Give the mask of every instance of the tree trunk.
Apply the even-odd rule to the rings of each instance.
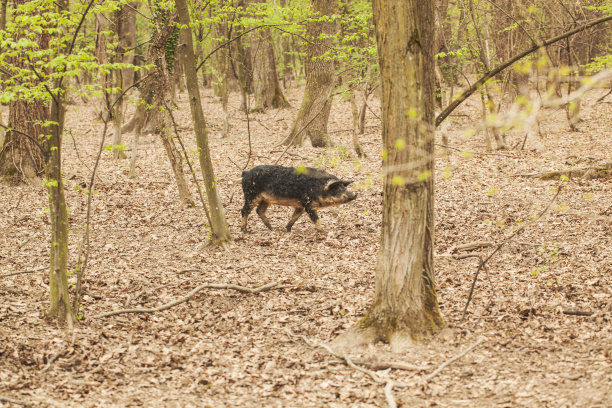
[[[160,26],[161,31],[155,31],[148,53],[148,63],[156,65],[149,73],[149,75],[139,88],[143,103],[137,109],[136,115],[143,120],[135,120],[135,127],[139,133],[144,121],[148,122],[149,126],[153,126],[159,135],[166,150],[179,192],[179,198],[185,205],[194,206],[186,181],[183,169],[181,156],[172,138],[166,133],[165,129],[170,129],[170,124],[164,111],[166,105],[171,106],[168,100],[170,85],[169,70],[166,65],[167,49],[166,45],[175,32],[176,25],[171,21],[167,21]],[[169,17],[162,14],[159,18],[163,21]],[[145,106],[154,107],[146,113]],[[178,37],[175,42],[178,43]]]
[[[276,67],[276,62],[274,54],[273,39],[269,28],[262,28],[251,34],[251,48],[253,60],[253,76],[255,92],[254,106],[252,110],[262,112],[269,108],[284,108],[290,106],[281,88]],[[254,0],[249,3],[262,3],[264,0]]]
[[[358,324],[336,340],[337,345],[351,346],[378,341],[389,342],[395,351],[438,332],[444,325],[438,306],[434,283],[433,257],[434,131],[434,62],[432,49],[433,39],[433,2],[414,0],[374,0],[374,11],[382,86],[383,164],[385,175],[381,245],[378,260],[374,301],[367,314]]]
[[[0,30],[5,30],[6,28],[6,24],[7,8],[8,0],[1,0],[0,3]]]
[[[334,61],[330,60],[326,61],[320,57],[333,45],[330,37],[336,32],[336,22],[318,21],[309,21],[307,25],[306,36],[309,41],[307,45],[306,72],[306,87],[301,105],[289,135],[283,140],[282,145],[302,145],[306,135],[310,138],[312,145],[316,147],[324,147],[332,145],[326,130],[331,106],[331,94],[335,86]],[[320,13],[320,16],[330,16],[336,13],[338,5],[336,1],[312,0],[311,6],[313,13]],[[327,38],[321,39],[322,34]]]
[[[138,8],[139,2],[131,2],[122,7],[121,12],[120,29],[118,30],[119,38],[119,43],[123,46],[122,62],[129,64],[134,64],[135,56],[135,52],[134,48],[136,44],[136,11]],[[134,72],[132,68],[125,68],[122,70],[124,90],[132,86],[134,78]]]
[[[353,123],[352,136],[353,148],[355,152],[359,158],[365,157],[365,154],[362,149],[360,144],[358,135],[363,133],[364,125],[363,127],[363,122],[365,122],[365,109],[366,105],[365,96],[361,107],[357,105],[357,97],[356,93],[359,92],[355,89],[350,92],[351,105],[352,109]]]
[[[4,143],[0,152],[0,178],[12,183],[35,182],[44,171],[46,138],[42,136],[48,132],[40,125],[48,119],[48,109],[42,101],[33,101],[29,102],[18,100],[9,102],[9,112],[8,127],[16,130],[6,132]]]
[[[211,230],[211,242],[217,245],[224,246],[232,242],[223,206],[219,197],[208,145],[208,139],[198,84],[194,51],[192,33],[189,27],[190,21],[186,0],[176,0],[176,8],[179,15],[179,22],[185,28],[181,28],[181,38],[184,45],[183,51],[185,75],[189,97],[194,129],[199,153],[200,164],[210,208]]]
[[[129,29],[127,24],[128,10],[132,10],[125,6],[123,6],[114,13],[115,23],[115,31],[118,40],[114,57],[118,63],[122,63],[129,62],[125,52],[129,47],[129,39],[125,32]],[[112,156],[116,159],[123,159],[127,158],[123,148],[119,148],[122,142],[123,103],[123,97],[119,97],[115,103],[112,114],[113,130],[113,138],[112,145],[115,146]],[[121,91],[125,89],[125,83],[124,74],[126,70],[120,69],[112,71],[114,87]]]
[[[9,110],[8,127],[16,130],[6,132],[3,143],[0,147],[0,180],[16,183],[27,182],[35,182],[44,171],[47,149],[47,139],[43,136],[49,132],[42,125],[48,118],[48,106],[41,100],[17,100],[9,102]],[[49,35],[40,35],[37,40],[41,50],[48,49]],[[19,68],[25,67],[24,63],[18,58],[13,58],[10,63]],[[26,0],[19,0],[15,2],[15,7],[25,4]],[[4,14],[6,11],[6,4],[2,4]]]
[[[51,260],[49,285],[50,289],[50,306],[47,312],[49,318],[65,321],[70,329],[74,322],[74,317],[68,291],[68,275],[67,271],[68,257],[68,217],[64,193],[63,178],[61,166],[61,145],[65,113],[64,96],[58,95],[51,102],[50,120],[56,124],[50,126],[50,137],[48,143],[49,148],[48,159],[45,166],[46,184],[49,195],[49,213],[52,233],[50,253]]]

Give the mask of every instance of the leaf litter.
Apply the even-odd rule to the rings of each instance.
[[[285,329],[325,344],[364,315],[372,297],[381,223],[382,190],[380,121],[368,113],[366,132],[360,138],[368,158],[358,159],[352,151],[350,104],[336,99],[328,125],[334,148],[290,148],[278,164],[319,166],[340,177],[355,180],[356,202],[320,211],[325,234],[317,234],[307,217],[302,217],[289,234],[282,230],[291,213],[286,207],[273,207],[267,212],[275,230],[270,231],[253,215],[246,235],[239,231],[242,194],[238,178],[249,153],[245,115],[238,111],[238,94],[230,98],[231,136],[221,140],[222,111],[209,90],[203,91],[213,161],[234,244],[229,251],[207,248],[208,232],[202,208],[182,208],[159,136],[142,135],[135,179],[128,179],[128,160],[114,161],[110,152],[103,152],[94,199],[89,265],[84,279],[83,318],[71,335],[43,318],[47,302],[50,223],[47,214],[47,195],[40,185],[0,186],[0,299],[0,397],[0,407],[11,406],[8,398],[42,406],[57,407],[350,406],[373,407],[385,405],[384,388],[367,375],[345,365],[340,359],[287,335]],[[592,91],[584,101],[579,132],[569,132],[563,110],[551,111],[542,121],[543,140],[532,140],[506,153],[513,157],[436,150],[436,203],[435,266],[440,307],[449,328],[440,337],[398,355],[382,344],[350,352],[351,359],[365,363],[400,362],[413,369],[386,368],[376,374],[410,385],[394,391],[399,407],[451,406],[458,407],[607,406],[612,398],[611,324],[612,290],[610,285],[612,233],[612,191],[609,179],[547,181],[515,176],[610,161],[609,101],[594,105],[600,94]],[[76,102],[67,113],[67,124],[76,142],[65,136],[63,160],[70,225],[70,268],[74,268],[84,228],[87,196],[75,188],[91,177],[76,155],[92,167],[102,127],[96,121],[93,106]],[[288,90],[291,108],[251,114],[252,159],[248,166],[273,163],[281,153],[276,145],[286,136],[301,99],[301,89]],[[505,245],[482,270],[465,320],[460,320],[479,258],[454,259],[452,249],[469,242],[486,241],[494,245],[473,250],[484,258],[514,230],[545,208],[561,182],[564,187],[551,211]],[[123,308],[152,308],[178,299],[205,282],[256,287],[279,281],[279,288],[255,294],[206,288],[185,302],[162,312],[94,318],[98,314]],[[465,131],[479,118],[479,105],[469,99],[451,121],[450,144],[461,151],[484,152],[483,132],[468,136]],[[191,158],[197,163],[186,95],[179,95],[176,116]],[[486,340],[423,386],[420,380],[480,337]],[[521,144],[525,135],[517,131],[509,133],[510,146]],[[124,135],[124,146],[132,146],[131,134]],[[587,316],[566,314],[572,310],[592,313]],[[379,102],[370,101],[372,109],[379,113]]]

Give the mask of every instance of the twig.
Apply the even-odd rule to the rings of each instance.
[[[198,272],[201,270],[199,269],[185,269],[183,270],[178,271],[175,273],[180,274],[182,274],[190,272]]]
[[[304,20],[294,23],[267,24],[259,25],[251,28],[228,40],[218,46],[208,53],[196,67],[196,73],[212,55],[220,49],[233,42],[239,39],[243,36],[255,30],[272,27],[276,27],[284,25],[294,25],[294,24],[298,25],[308,20]]]
[[[508,157],[515,158],[519,158],[518,156],[506,154],[498,153],[475,152],[465,150],[453,147],[447,145],[441,144],[436,143],[435,145],[445,148],[461,152],[478,155],[490,155]]]
[[[594,314],[594,312],[589,310],[566,309],[565,309],[563,309],[563,314],[569,315],[580,316],[590,316]]]
[[[294,141],[325,109],[325,104],[324,102],[323,106],[319,112],[310,119],[298,132],[293,135],[291,139],[287,142],[287,144],[285,148],[273,164],[275,164],[276,165],[287,151]],[[279,146],[283,144],[281,142],[281,144]]]
[[[446,367],[455,361],[459,359],[464,356],[480,344],[484,342],[483,338],[477,339],[477,341],[462,352],[456,355],[450,359],[441,364],[438,368],[424,378],[423,381],[425,383],[429,382],[430,380],[438,374]]]
[[[454,246],[450,249],[450,253],[455,253],[461,251],[472,251],[472,250],[486,247],[490,247],[493,246],[493,243],[488,241],[474,241],[476,242],[472,242],[465,244]]]
[[[597,100],[593,105],[594,106],[599,103],[603,101],[605,98],[611,94],[612,94],[612,89],[610,89],[607,93],[598,99]]]
[[[540,48],[550,45],[589,28],[596,25],[607,21],[612,20],[612,15],[608,15],[591,21],[581,26],[535,45],[504,62],[487,72],[450,104],[436,117],[435,122],[436,127],[440,125],[448,115],[490,79],[519,60],[532,53]]]
[[[289,328],[285,328],[286,333],[291,337],[302,339],[306,344],[312,347],[321,347],[333,356],[342,360],[350,367],[356,370],[364,373],[371,377],[376,383],[385,383],[385,387],[384,391],[388,406],[393,408],[397,407],[392,391],[393,387],[398,387],[403,388],[408,386],[407,384],[396,382],[390,379],[379,377],[374,371],[358,366],[345,354],[340,354],[336,352],[329,346],[309,339],[305,336],[293,333]]]
[[[0,278],[3,278],[18,275],[23,274],[27,274],[34,273],[47,269],[47,267],[42,267],[34,270],[22,271],[11,273],[0,275]]]
[[[556,193],[544,210],[532,221],[523,225],[515,231],[507,238],[499,244],[496,248],[484,261],[480,262],[474,277],[471,287],[469,295],[464,308],[462,316],[460,321],[463,321],[465,317],[474,292],[475,285],[477,281],[478,277],[480,271],[486,264],[502,247],[502,246],[508,242],[515,236],[524,230],[527,226],[532,224],[538,221],[548,210],[556,199],[560,193],[562,188],[561,184],[557,189]]]
[[[20,192],[20,195],[17,201],[16,205],[11,207],[5,211],[5,214],[7,214],[11,211],[18,208],[22,200],[23,196],[23,192]]]
[[[188,155],[184,144],[178,130],[178,126],[171,109],[167,104],[165,99],[162,100],[171,120],[176,138],[179,142],[184,156],[197,189],[199,198],[200,198],[207,221],[209,226],[213,225],[206,201],[199,182],[196,177],[196,173],[192,165]]]
[[[11,398],[0,395],[0,402],[7,402],[13,404],[27,406],[31,405],[31,403],[21,400]]]
[[[96,178],[98,178],[97,171],[103,150],[108,128],[108,123],[111,118],[112,112],[116,103],[132,88],[137,86],[153,74],[150,73],[145,76],[128,87],[119,94],[111,104],[109,100],[109,93],[105,92],[107,115],[103,118],[104,126],[100,143],[93,169],[91,172],[90,181],[88,188],[89,192],[87,202],[86,219],[85,230],[81,248],[84,248],[79,253],[77,260],[77,278],[75,288],[75,294],[73,302],[73,310],[77,315],[79,311],[82,283],[82,279],[85,273],[88,263],[90,246],[89,237],[91,226],[91,210]],[[81,264],[82,255],[84,258]]]
[[[408,363],[403,362],[399,362],[371,361],[359,359],[353,359],[353,363],[363,366],[365,366],[375,371],[385,370],[389,369],[393,369],[411,371],[425,371],[429,368],[425,366],[420,366]]]
[[[255,288],[250,288],[232,284],[215,284],[207,283],[200,285],[183,297],[154,308],[130,309],[125,309],[107,312],[92,317],[95,318],[103,318],[115,315],[131,313],[152,313],[166,310],[177,305],[185,302],[189,300],[198,293],[204,289],[208,288],[215,289],[232,289],[240,292],[253,293],[257,293],[269,290],[278,286],[278,282],[274,282]]]
[[[304,160],[310,160],[309,158],[301,155],[289,152],[285,152],[285,154],[303,159]],[[282,150],[271,150],[270,153],[275,153],[282,152]]]

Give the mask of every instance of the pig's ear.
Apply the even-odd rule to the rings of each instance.
[[[335,179],[330,179],[326,184],[325,186],[325,190],[329,190],[335,187],[336,186],[344,184],[345,183],[341,180]]]
[[[344,186],[347,186],[354,182],[355,181],[349,180],[343,180],[342,183]]]

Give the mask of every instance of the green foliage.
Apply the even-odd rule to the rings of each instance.
[[[126,64],[113,62],[103,64],[99,63],[93,54],[93,38],[91,32],[88,36],[76,37],[75,33],[83,27],[83,16],[87,11],[90,18],[95,13],[111,13],[129,1],[106,1],[88,9],[88,3],[71,4],[69,10],[62,10],[55,1],[47,0],[33,0],[17,7],[14,11],[12,19],[8,19],[6,30],[0,31],[0,68],[3,74],[0,78],[0,102],[5,103],[19,100],[31,102],[40,101],[47,103],[54,97],[73,91],[80,95],[99,97],[105,93],[116,94],[121,90],[110,88],[105,88],[101,85],[87,85],[77,88],[71,78],[78,77],[87,72],[103,75],[125,68],[144,69]],[[105,35],[112,35],[109,30]]]

